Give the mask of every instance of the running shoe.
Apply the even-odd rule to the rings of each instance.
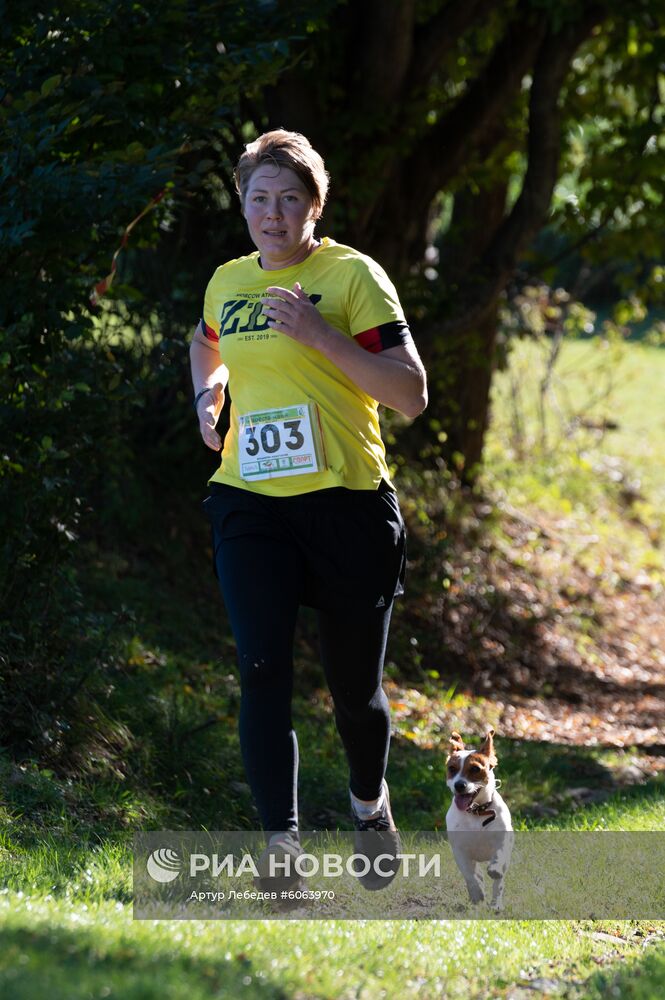
[[[268,844],[259,857],[256,866],[258,876],[255,880],[257,887],[264,891],[275,891],[279,894],[283,891],[294,891],[303,888],[301,877],[294,867],[295,859],[303,853],[297,832],[286,832],[272,835]]]
[[[402,851],[401,841],[391,811],[388,785],[384,778],[383,787],[385,793],[383,807],[369,818],[362,818],[357,815],[352,804],[352,815],[356,833],[354,839],[354,854],[361,856],[354,860],[353,868],[360,882],[365,889],[372,891],[383,889],[393,881],[400,867],[401,860],[398,856]],[[369,869],[365,860],[369,863]]]

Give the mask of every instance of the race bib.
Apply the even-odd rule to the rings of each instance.
[[[320,471],[324,466],[323,458],[324,452],[318,410],[315,403],[307,403],[274,410],[261,411],[239,415],[239,458],[241,479],[251,481]]]

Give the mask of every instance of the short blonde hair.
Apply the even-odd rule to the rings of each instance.
[[[303,183],[312,199],[312,205],[316,218],[320,217],[327,198],[330,179],[322,158],[304,135],[280,128],[265,133],[247,145],[234,171],[235,185],[244,211],[245,198],[252,174],[261,164],[272,163],[279,168],[284,167],[292,169]]]

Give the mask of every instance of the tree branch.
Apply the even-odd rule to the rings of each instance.
[[[533,23],[533,11],[528,0],[519,0],[512,20],[481,73],[470,83],[467,91],[454,106],[416,145],[408,157],[396,164],[391,179],[386,179],[384,190],[391,192],[413,191],[408,217],[408,230],[404,230],[404,257],[413,258],[413,244],[422,237],[423,227],[422,222],[436,193],[458,174],[480,134],[499,118],[519,86],[524,75],[530,69],[547,27],[542,21]],[[387,205],[382,197],[368,212],[362,223],[373,246],[388,242],[395,219],[400,217],[401,206]]]
[[[567,245],[560,251],[545,259],[538,260],[528,269],[531,274],[539,274],[548,269],[557,265],[577,252],[589,243],[597,239],[609,225],[613,217],[615,206],[614,204],[606,208],[600,222],[581,235],[578,239]],[[660,124],[657,118],[657,110],[660,104],[660,100],[657,83],[655,80],[652,95],[649,105],[649,113],[641,127],[636,130],[637,142],[633,144],[634,154],[632,171],[623,179],[624,190],[632,190],[638,181],[640,173],[644,145]]]
[[[408,95],[416,92],[428,83],[432,75],[445,57],[459,42],[460,37],[475,24],[482,24],[492,11],[502,6],[499,0],[468,0],[464,4],[456,0],[451,0],[438,13],[425,23],[417,27],[414,38],[412,63],[405,91]]]
[[[476,283],[471,291],[474,305],[443,325],[442,332],[453,334],[477,324],[493,309],[518,259],[543,221],[549,207],[557,175],[560,152],[560,133],[561,113],[557,102],[573,54],[605,12],[599,6],[586,12],[581,20],[556,33],[549,31],[543,41],[535,64],[529,111],[528,165],[521,193],[508,217],[503,222],[479,264],[478,270],[484,277],[481,288]]]
[[[532,23],[533,10],[527,0],[520,0],[515,12],[515,19],[510,22],[503,37],[496,46],[486,66],[457,103],[425,137],[411,156],[406,168],[420,164],[419,174],[429,174],[430,198],[452,178],[457,174],[470,147],[479,135],[504,109],[507,102],[520,86],[522,78],[531,67],[546,30],[544,22]],[[433,161],[440,164],[439,171],[432,170]]]

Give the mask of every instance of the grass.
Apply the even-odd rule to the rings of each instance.
[[[66,809],[56,792],[48,809],[19,824],[10,806],[0,838],[0,974],[0,994],[21,1000],[48,993],[52,1000],[77,1000],[90,997],[155,998],[260,996],[297,998],[452,997],[502,997],[508,987],[546,979],[576,997],[606,995],[619,963],[631,958],[641,978],[630,977],[631,989],[656,977],[659,954],[665,956],[665,921],[336,921],[288,923],[268,921],[183,922],[131,921],[131,831],[95,832]],[[528,791],[551,802],[570,785],[571,775],[601,789],[621,753],[614,751],[519,743],[503,745],[500,764],[518,829],[661,830],[665,821],[665,785],[658,780],[612,792],[606,799],[581,809],[574,800],[559,802],[559,815],[539,820],[528,818]],[[397,737],[390,762],[394,801],[408,804],[414,788],[420,793],[415,808],[403,817],[404,826],[434,827],[448,801],[442,790],[442,754],[418,749],[408,740]],[[301,726],[304,762],[322,727],[316,716]],[[48,780],[33,771],[23,780],[39,788]],[[343,782],[340,760],[337,780]],[[647,950],[642,944],[655,935]]]
[[[662,926],[641,922],[508,921],[292,922],[287,926],[279,922],[131,922],[129,905],[93,892],[85,902],[27,892],[4,892],[0,897],[1,914],[0,987],[17,1000],[47,993],[55,1000],[91,997],[298,997],[440,997],[499,996],[507,986],[543,977],[580,992],[581,985],[592,977],[598,963],[618,952],[637,960],[647,935],[662,932]],[[592,937],[601,932],[615,940]],[[653,956],[662,954],[654,945]],[[653,963],[650,951],[644,958]]]
[[[606,552],[623,560],[635,572],[644,571],[654,583],[665,583],[665,557],[661,543],[665,527],[665,478],[663,474],[663,444],[665,429],[665,407],[661,402],[665,375],[665,350],[643,344],[607,344],[576,340],[564,344],[541,417],[539,386],[546,370],[550,347],[547,342],[518,343],[508,372],[498,372],[494,380],[492,425],[487,440],[483,478],[486,487],[518,509],[534,507],[561,520],[584,564],[592,568]]]
[[[665,921],[623,921],[276,921],[131,921],[131,835],[133,829],[255,829],[257,820],[242,774],[236,735],[238,692],[230,643],[211,581],[199,582],[208,568],[204,558],[178,575],[139,559],[133,565],[101,551],[92,553],[87,596],[100,607],[132,607],[116,660],[108,667],[105,711],[124,726],[123,759],[96,747],[98,759],[80,763],[73,776],[28,760],[19,765],[0,753],[0,995],[20,1000],[46,995],[52,1000],[244,997],[321,998],[548,996],[656,998],[665,993]],[[654,593],[665,579],[662,539],[665,490],[662,435],[665,413],[655,405],[665,378],[665,352],[641,345],[595,350],[588,342],[565,344],[555,381],[558,403],[550,398],[544,447],[536,391],[527,391],[544,362],[544,346],[519,344],[511,363],[519,385],[517,396],[508,373],[498,373],[483,487],[496,506],[482,527],[494,546],[508,545],[504,521],[509,509],[528,519],[543,515],[574,543],[562,554],[594,572],[597,588],[617,588],[613,575],[643,573]],[[664,772],[630,785],[621,775],[640,762],[642,749],[557,744],[555,732],[547,741],[502,738],[498,742],[501,775],[518,830],[662,830],[665,823]],[[400,616],[387,673],[395,730],[388,777],[403,829],[440,829],[448,803],[441,750],[452,726],[471,732],[493,720],[494,703],[427,671],[418,617]],[[303,827],[348,829],[345,765],[316,658],[312,622],[304,615],[296,654],[301,694],[293,705],[300,742]],[[436,518],[407,476],[402,486],[415,530],[420,523],[430,560],[447,558],[439,547]],[[592,613],[577,616],[571,627],[589,652],[598,630]],[[573,409],[596,423],[620,413],[617,430],[570,429]],[[536,531],[514,555],[529,572],[541,538]],[[616,381],[610,398],[588,403],[610,376]]]
[[[129,907],[121,902],[95,901],[73,905],[50,898],[6,893],[0,897],[2,920],[0,960],[0,988],[15,1000],[47,994],[55,1000],[102,996],[135,998],[192,997],[441,997],[500,996],[508,986],[546,978],[585,996],[582,984],[591,980],[599,962],[622,955],[641,962],[644,976],[651,976],[650,963],[662,965],[662,945],[643,954],[642,943],[660,927],[643,922],[476,921],[320,922],[249,922],[131,922]],[[613,941],[591,936],[600,932],[614,937]]]
[[[646,954],[642,961],[629,960],[620,972],[596,973],[589,982],[586,995],[589,1000],[604,1000],[608,997],[623,1000],[655,1000],[665,994],[665,954],[659,949]]]

